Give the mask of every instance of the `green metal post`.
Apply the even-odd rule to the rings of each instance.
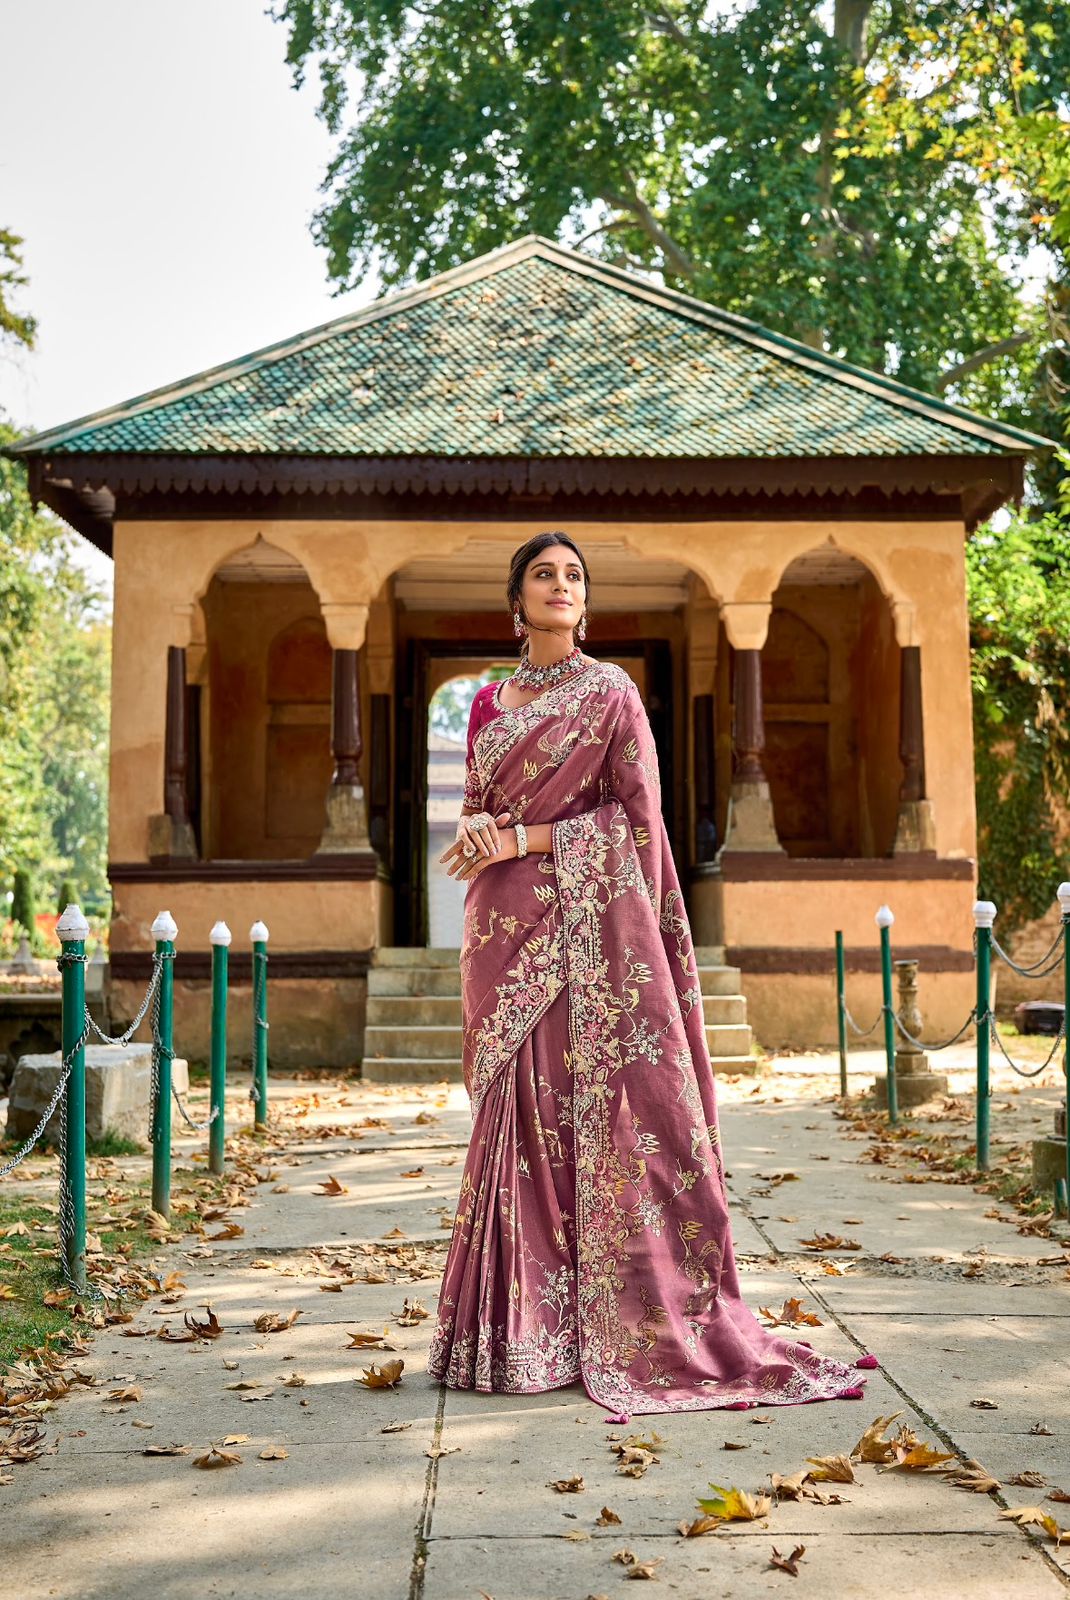
[[[1067,1217],[1070,1217],[1070,881],[1059,885],[1057,893],[1062,918],[1063,936],[1064,1020],[1064,1087],[1067,1118],[1065,1160],[1066,1188],[1064,1197]]]
[[[80,1292],[86,1292],[86,1182],[85,1059],[83,1046],[73,1058],[66,1091],[65,1147],[61,1154],[64,1165],[64,1183],[70,1206],[70,1229],[63,1241],[65,1254],[65,1271],[69,1282]],[[64,948],[60,966],[62,982],[62,1060],[66,1060],[82,1036],[85,1028],[85,940],[90,928],[79,907],[73,904],[67,906],[57,924],[57,934]]]
[[[990,1164],[990,1020],[991,948],[992,929],[996,914],[996,906],[991,901],[977,901],[973,908],[976,931],[977,988],[976,1057],[976,1163],[978,1170],[987,1171]]]
[[[224,1171],[226,1069],[227,1065],[227,1020],[229,947],[232,935],[225,922],[217,921],[209,935],[212,948],[212,983],[210,1105],[212,1117],[209,1128],[209,1171],[221,1175]]]
[[[882,906],[875,915],[880,934],[882,992],[888,1117],[890,1125],[896,1125],[898,1121],[897,1089],[895,1071],[895,1057],[896,1049],[892,986],[892,964],[890,940],[890,929],[894,921],[894,915],[888,906]]]
[[[153,1040],[157,1059],[157,1084],[152,1133],[153,1153],[152,1186],[152,1209],[163,1217],[169,1218],[170,1204],[171,1125],[173,1016],[173,964],[174,942],[178,929],[169,912],[161,912],[152,926],[157,957],[162,958],[158,1004],[158,1038]]]
[[[845,963],[843,937],[842,931],[836,931],[835,938],[837,997],[837,1020],[840,1075],[840,1095],[845,1098],[848,1092],[847,1071],[847,1040],[845,1006]]]
[[[250,928],[250,937],[253,947],[253,1085],[255,1093],[254,1126],[265,1127],[267,1123],[268,1068],[267,973],[267,947],[269,931],[263,922],[257,921]]]

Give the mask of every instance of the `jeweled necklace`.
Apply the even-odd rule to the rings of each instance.
[[[552,686],[571,674],[580,663],[583,653],[578,642],[566,656],[556,661],[543,665],[533,665],[526,656],[520,663],[509,681],[519,688],[526,689],[544,689]]]

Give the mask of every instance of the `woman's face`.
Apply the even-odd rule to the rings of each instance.
[[[585,597],[585,582],[583,570],[578,558],[568,546],[555,544],[546,547],[527,565],[521,589],[521,608],[523,618],[531,625],[571,634],[572,629],[577,626],[583,613]]]

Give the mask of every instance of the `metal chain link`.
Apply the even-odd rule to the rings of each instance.
[[[856,1022],[846,1004],[846,1000],[842,998],[841,1003],[843,1013],[849,1025],[859,1037],[864,1038],[873,1033],[884,1017],[886,1007],[882,1004],[873,1024],[867,1029],[863,1030]]]
[[[1061,932],[1050,950],[1037,962],[1027,967],[1020,965],[1006,952],[993,935],[991,942],[992,949],[1014,972],[1026,979],[1042,979],[1056,973],[1063,966],[1064,954],[1062,949],[1063,937]],[[1053,952],[1058,948],[1059,955],[1052,961]]]
[[[130,1042],[134,1033],[140,1025],[159,988],[163,957],[153,953],[153,971],[150,984],[138,1013],[123,1034],[113,1037],[106,1034],[86,1012],[88,1025],[102,1043],[115,1046],[125,1046]]]
[[[1060,1044],[1066,1036],[1066,1019],[1064,1014],[1047,1059],[1040,1065],[1033,1069],[1029,1069],[1018,1066],[1011,1058],[998,1032],[994,1015],[990,1009],[987,1014],[988,1018],[990,1035],[1003,1055],[1009,1066],[1021,1077],[1032,1078],[1039,1076],[1053,1061]]]
[[[959,1040],[976,1020],[976,1006],[974,1006],[962,1026],[953,1037],[941,1044],[928,1044],[916,1039],[906,1028],[897,1013],[892,1013],[895,1026],[903,1036],[916,1048],[924,1052],[936,1053],[948,1048]]]

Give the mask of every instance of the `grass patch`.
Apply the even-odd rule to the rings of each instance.
[[[99,1139],[87,1140],[86,1151],[88,1156],[97,1157],[111,1157],[146,1154],[147,1147],[144,1142],[121,1135],[111,1128],[107,1128]]]

